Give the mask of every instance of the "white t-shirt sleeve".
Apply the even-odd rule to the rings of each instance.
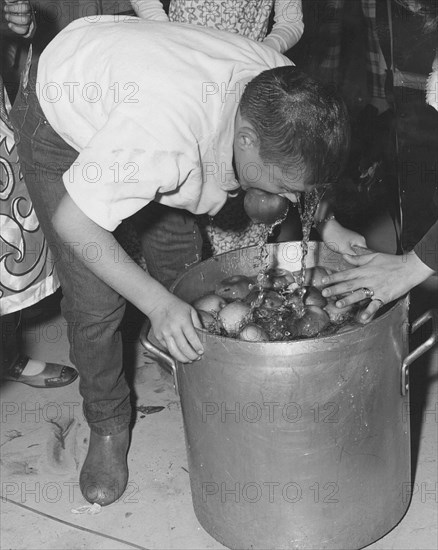
[[[115,110],[110,116],[107,122],[92,138],[63,177],[64,184],[69,194],[80,209],[93,221],[111,232],[125,219],[159,196],[177,191],[196,166],[193,160],[189,160],[187,155],[160,142],[138,123]]]
[[[160,0],[131,0],[131,4],[137,16],[143,19],[155,20],[160,21],[169,21],[168,17]]]

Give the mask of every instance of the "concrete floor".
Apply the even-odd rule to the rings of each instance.
[[[2,507],[0,547],[5,550],[73,549],[88,548],[99,550],[138,548],[158,550],[177,549],[218,549],[223,547],[203,530],[196,518],[192,506],[180,403],[174,391],[170,375],[155,364],[147,361],[140,345],[134,342],[131,346],[131,362],[135,367],[134,386],[138,397],[137,406],[162,406],[164,410],[148,416],[139,411],[134,429],[129,457],[130,480],[127,491],[118,502],[102,510],[98,515],[76,514],[71,511],[85,504],[78,487],[78,474],[87,449],[88,428],[82,416],[78,382],[64,388],[53,390],[40,390],[16,383],[4,383],[1,388],[1,479]],[[411,369],[411,434],[413,459],[414,493],[407,514],[393,530],[368,548],[383,550],[437,549],[437,452],[438,352],[436,348],[415,362]],[[65,323],[56,310],[56,300],[50,300],[26,311],[23,319],[25,351],[36,358],[69,364]],[[413,293],[411,311],[414,317],[429,307],[437,308],[437,283],[433,280]]]

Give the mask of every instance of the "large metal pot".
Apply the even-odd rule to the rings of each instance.
[[[360,549],[384,535],[402,518],[409,504],[411,476],[407,381],[407,367],[411,361],[434,344],[435,335],[408,357],[408,296],[387,307],[372,323],[330,337],[288,342],[250,343],[217,336],[201,331],[205,352],[202,360],[189,364],[178,363],[154,346],[143,333],[142,340],[146,348],[162,358],[173,370],[182,405],[194,510],[199,521],[206,531],[227,547],[235,549]],[[224,254],[194,266],[179,278],[173,288],[174,293],[188,302],[213,289],[217,281],[234,274],[255,275],[259,267],[256,260],[258,249],[253,247]],[[292,242],[269,246],[270,265],[295,271],[301,267],[301,244]],[[306,266],[321,265],[336,270],[345,268],[342,257],[319,243],[311,243]],[[415,329],[431,317],[428,313],[416,322]]]

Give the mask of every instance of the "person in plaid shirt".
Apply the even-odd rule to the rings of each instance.
[[[376,98],[380,100],[385,100],[386,63],[380,47],[377,31],[376,18],[376,0],[360,0],[360,3],[367,30],[366,55],[367,69],[367,78],[368,92],[371,98]],[[319,68],[319,77],[328,82],[337,82],[341,56],[342,20],[345,4],[345,0],[328,0],[327,5],[327,16],[326,23],[328,34],[328,48]]]

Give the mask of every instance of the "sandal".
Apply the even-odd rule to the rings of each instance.
[[[53,388],[65,386],[73,382],[78,376],[78,372],[73,368],[68,366],[52,363],[47,363],[44,369],[39,374],[27,376],[22,374],[30,358],[23,356],[19,356],[13,364],[7,371],[3,377],[5,380],[19,382],[37,388]]]

